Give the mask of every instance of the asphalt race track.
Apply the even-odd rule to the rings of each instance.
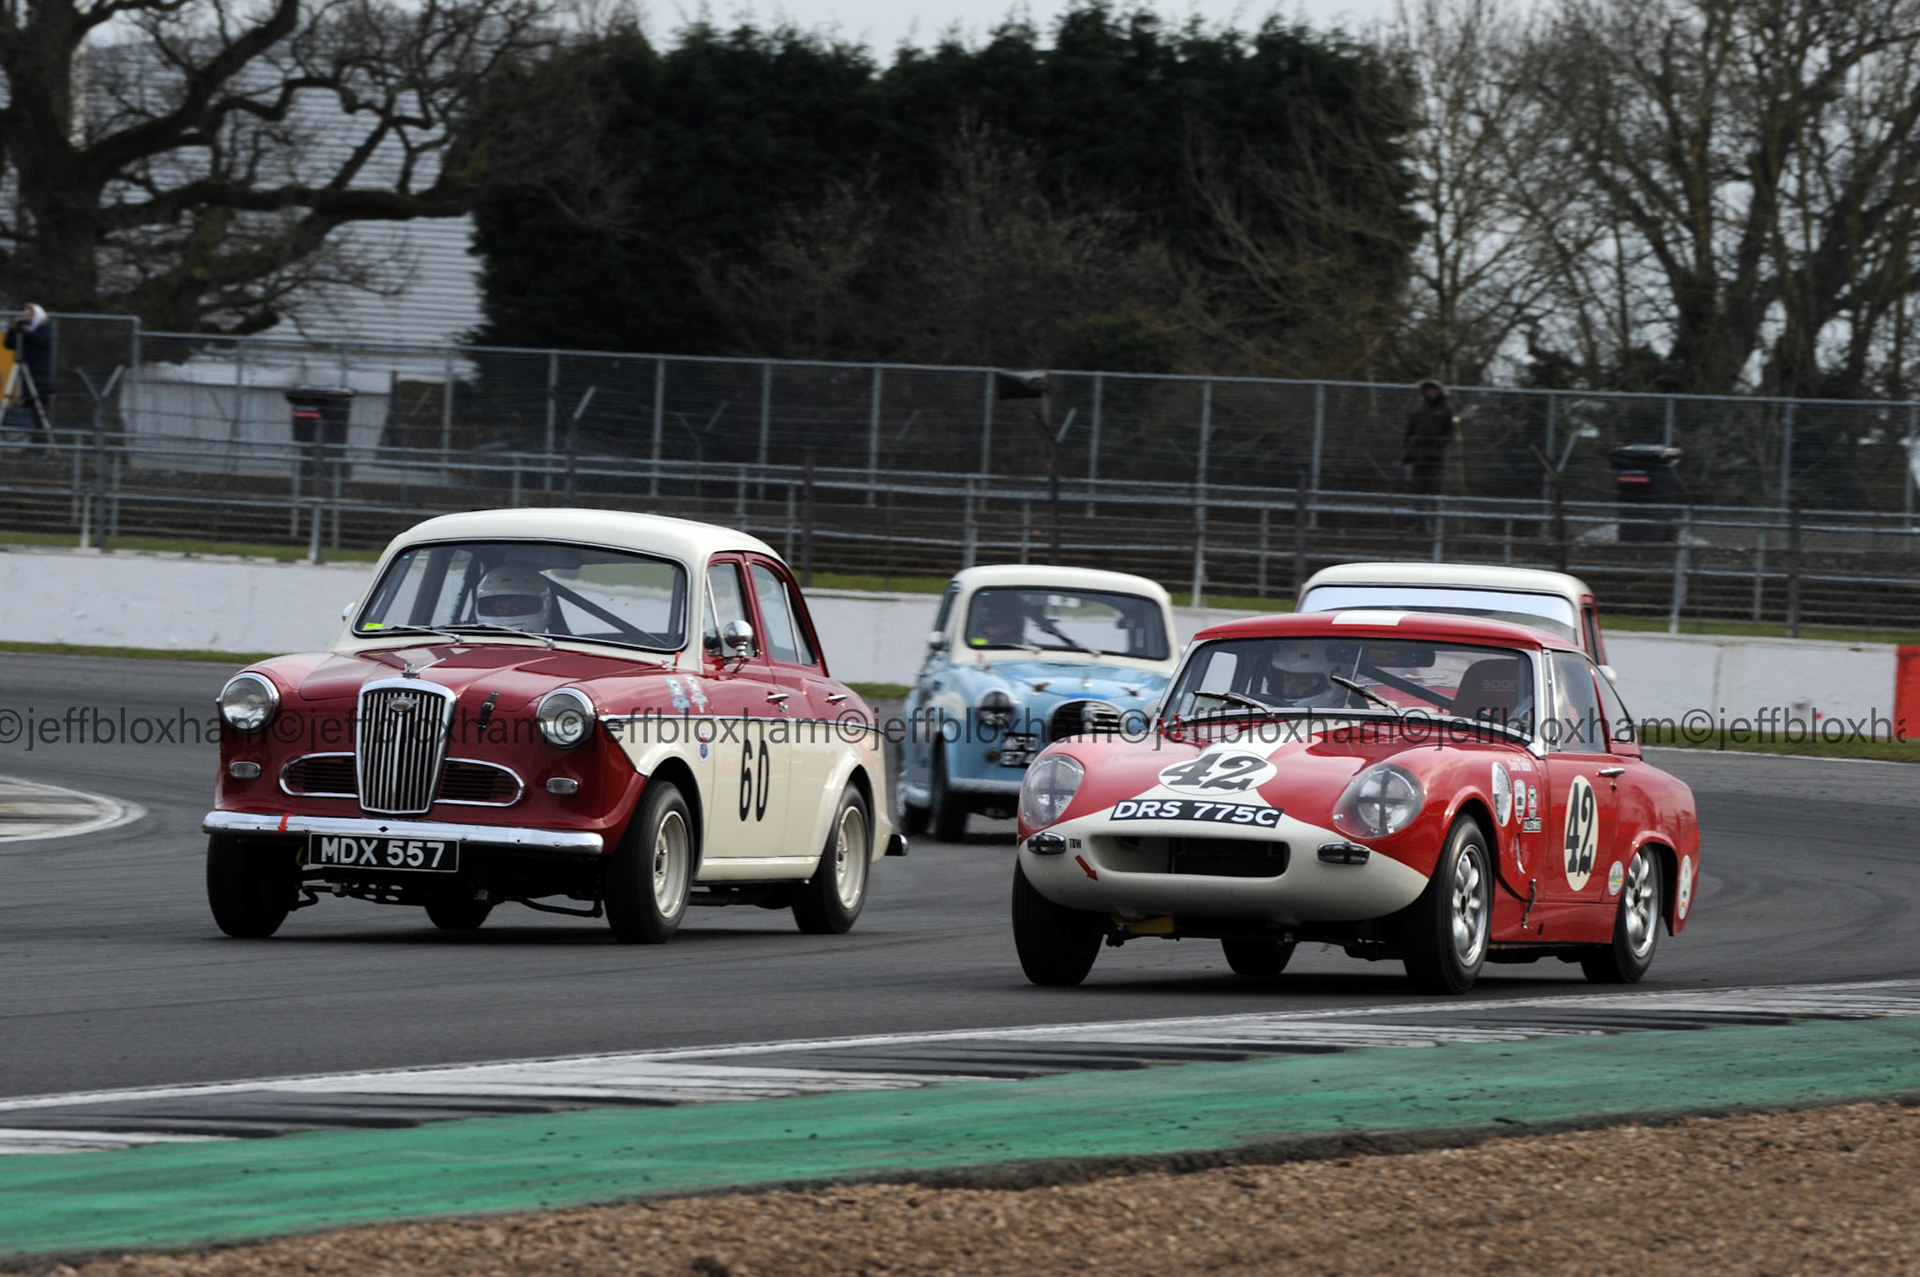
[[[296,914],[270,942],[230,941],[215,929],[203,900],[201,818],[209,804],[216,751],[207,743],[24,743],[25,722],[88,705],[113,722],[205,723],[227,667],[0,654],[0,776],[85,790],[145,809],[133,823],[74,836],[0,843],[0,1096],[363,1069],[846,1035],[1415,1003],[1399,969],[1304,947],[1285,976],[1271,983],[1232,978],[1214,944],[1144,940],[1104,953],[1084,988],[1038,991],[1021,977],[1006,924],[1012,825],[983,823],[964,846],[917,840],[911,857],[876,864],[866,913],[848,937],[802,937],[786,912],[696,909],[674,942],[662,948],[618,946],[600,922],[551,917],[504,905],[477,934],[439,933],[419,911],[330,899]],[[1704,874],[1693,920],[1680,941],[1664,938],[1647,990],[1919,978],[1920,858],[1913,850],[1920,793],[1907,766],[1659,750],[1654,759],[1692,784],[1702,812]],[[1493,1000],[1591,992],[1574,967],[1550,963],[1490,968],[1470,998]]]

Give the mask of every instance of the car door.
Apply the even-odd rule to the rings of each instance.
[[[924,708],[933,695],[942,690],[949,676],[951,635],[949,631],[960,587],[958,582],[952,582],[945,591],[928,642],[928,650],[904,709],[907,734],[902,753],[902,782],[914,785],[923,793],[930,784],[933,745],[938,735],[937,727],[928,723]]]
[[[1546,829],[1550,842],[1540,865],[1543,898],[1598,904],[1607,898],[1609,872],[1616,858],[1615,840],[1618,821],[1618,779],[1624,769],[1620,757],[1608,751],[1605,715],[1601,712],[1594,665],[1583,653],[1553,650],[1546,653],[1551,683],[1551,721],[1542,723],[1549,750],[1545,763],[1550,805]]]
[[[747,563],[755,601],[762,623],[771,675],[781,695],[778,705],[785,720],[786,738],[775,756],[786,763],[787,785],[785,856],[816,854],[823,806],[839,796],[827,793],[841,748],[832,722],[835,708],[825,698],[839,689],[825,687],[825,672],[819,661],[815,639],[794,585],[784,568],[774,561],[756,556]]]
[[[754,609],[746,561],[739,555],[714,556],[707,569],[709,612],[702,629],[705,660],[702,690],[715,720],[713,784],[709,792],[707,856],[722,859],[779,857],[786,843],[787,793],[786,727],[785,691],[774,677],[766,640]],[[743,659],[723,650],[718,636],[732,619],[754,626],[754,651]]]

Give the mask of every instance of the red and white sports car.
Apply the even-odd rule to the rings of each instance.
[[[1688,786],[1644,760],[1617,692],[1574,641],[1499,622],[1383,610],[1258,617],[1203,630],[1188,651],[1146,740],[1085,735],[1053,744],[1032,764],[1022,789],[1012,915],[1016,946],[1026,975],[1037,984],[1079,984],[1102,946],[1145,936],[1219,938],[1231,969],[1244,975],[1278,975],[1299,942],[1338,943],[1352,957],[1401,960],[1416,986],[1441,993],[1467,990],[1487,962],[1577,961],[1594,982],[1637,982],[1652,965],[1660,925],[1677,934],[1688,918],[1700,871],[1696,808]]]

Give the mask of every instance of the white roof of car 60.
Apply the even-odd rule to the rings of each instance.
[[[542,540],[577,543],[648,553],[681,561],[697,574],[710,555],[727,551],[749,551],[784,561],[769,545],[750,535],[720,526],[658,515],[593,509],[521,508],[474,511],[440,516],[424,521],[395,538],[382,562],[410,546],[426,542],[504,540]]]
[[[1170,595],[1158,584],[1144,577],[1106,570],[1047,565],[985,565],[962,570],[953,578],[964,594],[983,587],[1001,586],[1114,592],[1141,595],[1170,605]]]
[[[1358,562],[1336,565],[1319,570],[1306,581],[1302,592],[1326,585],[1399,585],[1413,587],[1454,587],[1556,594],[1576,601],[1593,591],[1576,576],[1547,570],[1501,566],[1437,563]]]

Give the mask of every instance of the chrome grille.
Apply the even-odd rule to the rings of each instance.
[[[288,795],[339,797],[357,797],[357,781],[355,759],[353,754],[312,754],[295,759],[286,765],[281,771],[281,787]]]
[[[1055,741],[1088,733],[1105,734],[1117,734],[1123,727],[1123,717],[1120,710],[1108,702],[1088,700],[1062,702],[1050,717],[1048,728],[1048,741]]]
[[[517,802],[524,789],[517,774],[508,768],[476,760],[448,759],[444,766],[438,798],[439,802],[466,805],[509,806]]]
[[[450,690],[417,680],[389,680],[362,687],[356,730],[356,763],[360,805],[365,812],[392,815],[422,815],[431,808],[441,771],[454,699]]]

